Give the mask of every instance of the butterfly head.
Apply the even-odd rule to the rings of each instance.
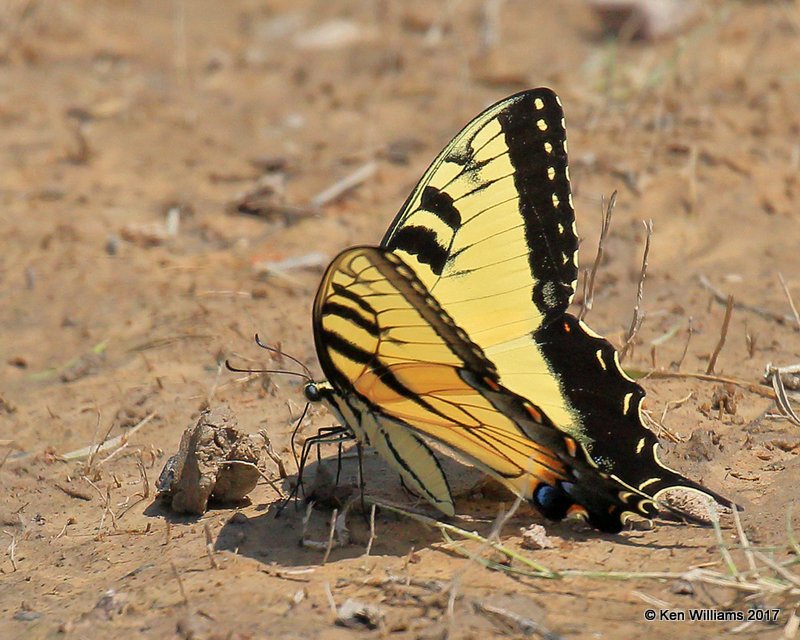
[[[304,387],[304,394],[308,402],[317,403],[322,401],[334,393],[334,390],[331,384],[327,380],[319,381],[309,380]]]

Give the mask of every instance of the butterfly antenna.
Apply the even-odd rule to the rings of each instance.
[[[253,374],[257,373],[292,375],[300,377],[310,382],[312,378],[304,373],[294,371],[286,370],[253,369],[250,368],[244,369],[233,366],[226,358],[225,365],[228,370],[232,372],[246,373]]]
[[[282,357],[285,357],[299,365],[303,370],[309,380],[313,378],[310,371],[306,365],[298,359],[290,355],[275,347],[273,347],[262,342],[258,334],[255,334],[255,341],[258,346]]]

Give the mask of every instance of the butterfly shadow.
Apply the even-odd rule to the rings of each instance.
[[[229,518],[220,531],[215,543],[215,550],[233,552],[279,568],[318,565],[326,553],[335,509],[338,517],[329,554],[329,562],[355,558],[363,555],[370,538],[370,506],[365,500],[363,507],[358,483],[359,467],[355,447],[344,451],[341,459],[336,455],[308,462],[303,470],[303,485],[295,498],[276,500],[255,505],[258,515],[248,516],[240,512]],[[372,554],[405,557],[412,547],[418,549],[442,540],[438,533],[410,519],[376,509]],[[363,475],[365,479],[365,497],[396,504],[408,505],[412,509],[429,512],[424,504],[414,506],[415,498],[403,490],[395,474],[374,453],[366,451],[363,460]],[[297,483],[297,475],[285,479],[283,489],[285,495],[291,494]]]
[[[441,462],[451,483],[459,517],[448,519],[403,487],[396,473],[374,452],[366,450],[363,460],[366,502],[362,508],[358,483],[359,472],[356,451],[353,446],[340,458],[334,455],[309,462],[304,471],[304,488],[296,499],[270,499],[270,493],[258,492],[238,503],[209,502],[210,513],[230,512],[215,541],[213,548],[251,558],[276,570],[319,565],[327,551],[334,508],[348,532],[334,531],[328,563],[363,557],[371,536],[371,500],[398,506],[408,511],[446,522],[486,537],[492,533],[497,517],[512,507],[515,497],[472,467],[442,455]],[[579,544],[606,539],[620,545],[643,549],[675,549],[686,545],[653,543],[647,531],[634,531],[621,535],[603,534],[582,523],[574,521],[549,522],[527,503],[522,503],[505,525],[499,540],[519,534],[520,530],[536,524],[543,525],[552,541]],[[438,530],[408,516],[376,508],[371,555],[405,558],[414,550],[421,550],[443,541]],[[179,525],[190,525],[206,519],[209,515],[177,514],[157,498],[145,508],[144,515]],[[297,482],[297,475],[284,479],[283,495],[289,495]],[[687,526],[676,522],[662,521],[659,526]],[[273,501],[258,502],[261,495]],[[246,507],[248,515],[235,509]]]
[[[257,516],[237,512],[228,519],[216,538],[215,549],[251,558],[277,569],[318,565],[327,553],[334,508],[338,517],[338,527],[334,528],[328,563],[362,557],[371,538],[371,501],[393,505],[428,518],[448,521],[444,516],[402,486],[396,474],[376,453],[366,450],[363,460],[363,475],[365,479],[364,506],[358,485],[358,460],[354,447],[344,452],[341,461],[336,455],[307,463],[303,475],[303,489],[295,499],[256,504]],[[497,484],[485,482],[485,476],[473,468],[443,455],[441,462],[450,481],[460,516],[449,520],[456,526],[488,536],[498,515],[512,506],[514,497]],[[412,550],[419,550],[443,541],[437,529],[405,515],[377,507],[375,513],[371,555],[407,557]],[[531,522],[544,523],[541,515],[524,503],[504,532],[515,532]],[[556,535],[592,538],[597,532],[582,533],[559,523],[550,523]],[[284,492],[288,495],[296,484],[297,476],[286,478]]]

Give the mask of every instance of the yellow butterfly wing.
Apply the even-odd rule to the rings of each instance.
[[[577,275],[576,254],[578,245],[568,177],[566,139],[562,111],[557,97],[550,90],[540,89],[511,96],[486,110],[463,129],[430,166],[381,242],[411,266],[425,286],[473,341],[479,344],[498,370],[505,386],[537,402],[558,426],[583,442],[580,420],[564,396],[539,347],[529,339],[539,328],[565,312],[573,296]]]
[[[635,491],[642,491],[654,498],[671,487],[684,487],[703,492],[726,504],[726,499],[668,468],[658,458],[656,437],[643,425],[640,410],[645,391],[623,372],[612,345],[566,311],[575,293],[578,240],[570,188],[565,124],[560,100],[551,90],[542,88],[519,93],[493,105],[468,124],[437,157],[407,200],[382,241],[382,246],[399,255],[473,343],[478,344],[496,369],[501,385],[538,405],[560,429],[581,443],[595,464]]]

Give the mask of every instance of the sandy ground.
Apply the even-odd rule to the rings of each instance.
[[[354,513],[350,545],[331,551],[300,546],[304,509],[289,508],[276,520],[279,495],[262,481],[243,505],[218,505],[200,518],[170,515],[155,499],[154,480],[202,409],[228,404],[247,433],[265,430],[291,476],[296,473],[288,439],[303,405],[301,383],[287,376],[246,376],[225,371],[225,357],[251,367],[280,367],[251,341],[256,332],[318,371],[310,328],[310,304],[324,265],[344,246],[377,241],[426,165],[459,128],[486,105],[517,90],[542,84],[558,90],[566,109],[583,268],[595,258],[602,195],[620,191],[589,323],[619,345],[630,322],[644,241],[642,218],[655,222],[640,332],[625,365],[635,371],[674,371],[693,329],[680,372],[706,372],[726,310],[701,283],[701,277],[736,303],[715,373],[758,385],[766,365],[800,362],[800,340],[778,272],[799,303],[800,9],[792,2],[708,2],[684,30],[652,43],[609,37],[584,3],[450,2],[178,2],[11,0],[0,6],[0,441],[0,637],[288,638],[369,637],[472,638],[523,633],[513,613],[567,638],[717,637],[739,622],[645,622],[645,609],[782,607],[780,625],[754,624],[744,633],[779,638],[798,595],[782,602],[673,579],[572,577],[548,580],[517,574],[519,560],[496,572],[447,548],[439,531],[386,511],[378,512],[370,556],[364,556],[369,527]],[[776,409],[770,397],[735,386],[719,410],[720,384],[694,378],[645,379],[647,411],[676,437],[662,455],[668,462],[741,503],[747,538],[772,558],[787,560],[785,518],[800,481],[800,430],[768,415]],[[522,550],[520,528],[543,520],[523,506],[499,535],[503,544],[554,570],[684,573],[695,566],[726,573],[713,530],[665,521],[614,536],[598,534],[575,522],[545,523],[552,549]],[[464,490],[455,525],[487,535],[506,494],[470,489],[474,475],[455,469]],[[380,609],[376,630],[337,626],[331,608],[350,599]],[[413,504],[380,460],[367,456],[368,494]],[[314,198],[344,177],[374,168],[371,177],[313,214]],[[331,512],[320,509],[311,515],[305,536],[325,541]],[[334,421],[324,410],[315,408],[300,430],[299,442]],[[259,186],[269,207],[251,205],[264,215],[237,214],[235,204]],[[90,458],[74,451],[133,432]],[[466,549],[497,562],[501,556],[466,541]],[[353,480],[353,457],[346,455],[343,483]],[[725,543],[738,543],[729,520],[723,533]],[[267,462],[264,474],[278,480],[277,465]],[[322,454],[334,465],[334,446]]]

